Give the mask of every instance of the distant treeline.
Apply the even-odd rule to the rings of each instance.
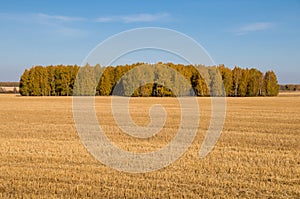
[[[19,82],[0,82],[0,87],[19,87]]]
[[[283,91],[300,91],[300,85],[290,84],[286,84],[288,85],[280,85],[280,90]]]
[[[142,63],[135,63],[137,64],[127,65],[102,67],[99,65],[93,66],[87,65],[81,68],[89,78],[83,78],[81,73],[78,74],[80,67],[76,65],[70,65],[66,66],[62,65],[42,67],[44,66],[36,66],[25,70],[20,79],[20,94],[24,96],[62,96],[79,95],[90,95],[92,89],[96,95],[105,96],[114,95],[129,96],[157,96],[161,97],[166,96],[191,95],[202,96],[239,96],[243,97],[248,96],[276,96],[279,92],[279,87],[275,73],[272,71],[268,71],[264,74],[260,71],[256,69],[243,69],[239,67],[232,69],[228,68],[223,65],[215,66],[191,65],[187,65],[168,63],[163,64],[161,63],[150,65],[148,64],[146,68],[136,67],[144,64]],[[78,73],[77,81],[81,82],[79,87],[74,85]],[[184,84],[186,80],[192,88],[188,89]],[[126,73],[130,71],[134,71],[131,76]],[[102,74],[99,79],[95,78],[98,74]],[[144,79],[151,79],[150,84]],[[185,80],[179,77],[183,76]]]
[[[0,82],[0,93],[18,93],[19,91],[18,86],[19,88],[19,82]]]

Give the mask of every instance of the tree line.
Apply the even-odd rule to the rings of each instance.
[[[0,93],[18,93],[19,82],[0,82]]]
[[[283,91],[300,91],[300,85],[294,84],[288,84],[286,85],[280,85],[280,90]]]
[[[0,87],[19,87],[19,82],[0,82]]]
[[[60,96],[83,95],[92,95],[107,96],[111,95],[130,96],[144,96],[148,97],[153,96],[161,97],[168,96],[185,96],[189,95],[204,96],[238,96],[242,97],[251,96],[276,96],[279,92],[279,87],[276,75],[273,71],[268,71],[264,73],[254,68],[248,69],[235,66],[233,69],[228,68],[223,65],[215,66],[193,65],[188,65],[168,63],[147,64],[141,63],[136,63],[129,65],[125,65],[101,67],[100,65],[91,66],[88,64],[82,67],[76,65],[37,66],[25,70],[20,79],[20,94],[24,96]]]

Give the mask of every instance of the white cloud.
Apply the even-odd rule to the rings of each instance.
[[[11,21],[19,22],[24,23],[35,24],[39,25],[40,29],[47,33],[48,34],[58,35],[70,37],[81,37],[87,35],[88,33],[89,32],[84,29],[78,28],[79,27],[75,24],[68,24],[72,22],[78,22],[87,20],[85,18],[77,17],[73,17],[61,15],[50,15],[42,13],[28,13],[24,14],[4,13],[0,13],[0,20]]]
[[[42,13],[37,13],[39,14],[35,14],[35,17],[39,18],[37,19],[48,20],[53,20],[63,22],[67,22],[84,21],[85,19],[86,18],[78,17],[74,17],[59,15],[50,15]]]
[[[258,23],[253,23],[245,25],[234,30],[232,31],[237,35],[244,35],[250,32],[260,31],[270,29],[274,27],[274,23],[266,22],[256,22]]]
[[[74,28],[74,24],[69,24],[67,23],[84,21],[87,19],[80,17],[73,17],[61,15],[50,15],[42,13],[33,13],[35,14],[31,14],[29,18],[33,23],[37,23],[42,25],[44,30],[48,30],[47,32],[51,34],[55,34],[63,36],[74,37],[81,37],[87,35],[87,31],[83,29],[77,27],[75,26]]]
[[[64,23],[77,22],[84,21],[87,19],[80,17],[73,17],[61,15],[50,15],[42,13],[28,13],[24,14],[6,13],[0,13],[0,20],[11,21],[33,23],[48,24],[57,24]]]
[[[144,13],[128,15],[117,15],[100,17],[95,19],[94,20],[81,17],[74,16],[58,15],[53,15],[42,13],[20,14],[16,14],[0,13],[0,19],[5,20],[23,21],[45,24],[54,24],[69,23],[74,22],[91,21],[104,23],[115,22],[127,23],[146,22],[153,22],[167,20],[171,17],[168,13],[153,13],[155,14]]]
[[[169,18],[171,16],[167,13],[158,13],[154,14],[142,13],[141,14],[129,15],[118,15],[112,16],[100,17],[95,20],[97,22],[105,23],[112,22],[133,23],[138,22],[152,22],[164,20]]]

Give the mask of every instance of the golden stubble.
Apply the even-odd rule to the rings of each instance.
[[[227,115],[222,134],[214,150],[204,159],[199,159],[198,153],[210,121],[210,98],[198,98],[201,113],[199,129],[195,140],[187,152],[178,160],[169,166],[156,172],[141,174],[130,174],[114,170],[96,161],[87,151],[81,143],[78,137],[72,115],[72,97],[23,97],[12,95],[0,95],[0,197],[25,198],[62,198],[84,198],[88,197],[99,198],[196,198],[201,197],[210,198],[214,197],[231,198],[300,198],[300,147],[300,96],[283,94],[279,97],[251,98],[227,98]],[[153,104],[162,104],[166,110],[167,118],[164,129],[153,137],[146,139],[134,138],[122,132],[117,126],[112,116],[110,107],[111,97],[96,97],[96,108],[97,116],[104,131],[110,140],[123,149],[136,152],[146,152],[158,150],[169,142],[177,132],[180,119],[180,109],[176,98],[131,98],[130,103],[130,113],[136,124],[145,126],[150,122],[149,109]]]

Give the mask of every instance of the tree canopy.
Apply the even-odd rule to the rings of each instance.
[[[215,66],[193,65],[186,65],[169,63],[161,64],[151,64],[135,63],[137,64],[127,65],[101,67],[100,65],[92,66],[88,64],[82,67],[76,65],[36,66],[25,70],[20,79],[20,94],[24,96],[70,96],[77,93],[81,95],[94,95],[107,96],[111,95],[130,96],[162,97],[167,96],[185,96],[189,95],[204,96],[238,96],[242,97],[249,96],[274,96],[278,95],[279,87],[275,73],[272,71],[268,71],[264,74],[259,70],[252,68],[252,69],[236,67],[232,69],[228,68],[223,65]],[[86,77],[79,73],[79,70],[83,70]],[[75,79],[77,83],[75,86]]]

